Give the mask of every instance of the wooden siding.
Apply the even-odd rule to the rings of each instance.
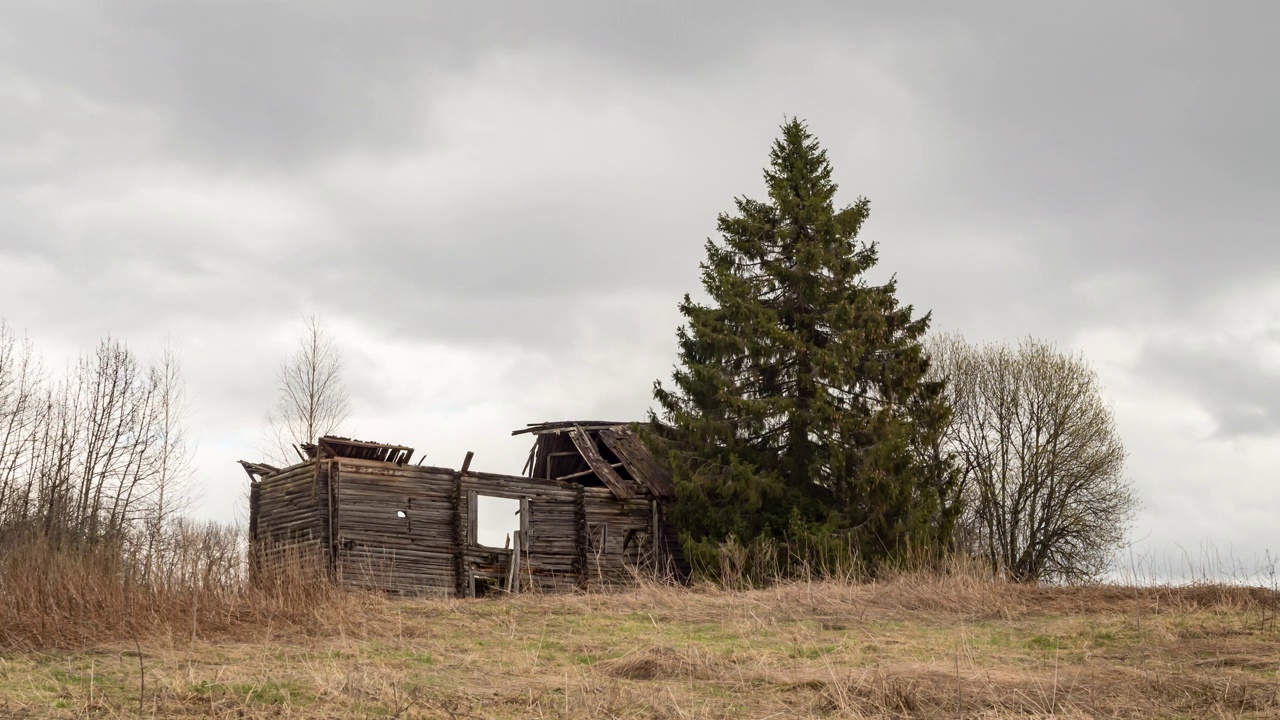
[[[256,483],[251,493],[251,507],[250,528],[254,547],[253,564],[258,565],[275,560],[286,554],[318,555],[326,564],[330,561],[329,549],[327,472],[322,478],[317,461],[310,461],[286,468]]]
[[[584,488],[586,520],[591,541],[587,549],[588,582],[595,585],[625,584],[634,581],[636,571],[647,568],[654,551],[649,541],[651,528],[650,499],[642,497],[620,501],[608,488]],[[600,536],[604,541],[604,548],[597,546]]]
[[[644,495],[622,501],[608,487],[587,487],[577,483],[340,457],[315,460],[288,468],[252,484],[250,525],[255,567],[277,556],[282,548],[299,546],[320,554],[339,583],[406,594],[468,595],[487,587],[506,587],[510,572],[518,571],[518,590],[550,591],[631,583],[639,572],[652,572],[670,552],[662,526],[661,501]],[[520,557],[512,570],[512,550],[479,546],[476,536],[476,497],[482,495],[521,500]]]

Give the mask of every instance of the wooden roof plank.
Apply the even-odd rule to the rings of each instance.
[[[586,431],[578,427],[572,427],[568,432],[574,444],[595,473],[616,496],[622,499],[632,499],[637,495],[607,462],[603,459],[595,445],[594,441]]]
[[[412,455],[413,451],[411,447],[380,443],[354,440],[335,436],[323,436],[318,441],[318,447],[334,457],[342,457],[355,459],[374,460],[399,464],[404,464]]]
[[[630,428],[620,427],[600,430],[598,434],[603,442],[622,462],[630,474],[646,486],[655,496],[663,498],[674,498],[676,493],[671,476],[656,460],[640,438]]]

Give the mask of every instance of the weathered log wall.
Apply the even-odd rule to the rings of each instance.
[[[522,589],[554,590],[575,587],[580,581],[581,569],[578,563],[578,538],[576,511],[578,486],[570,483],[484,473],[467,473],[462,478],[462,515],[472,519],[476,516],[470,504],[476,495],[483,495],[521,499],[523,513],[521,527],[523,534],[520,564]],[[496,557],[492,549],[479,547],[476,543],[474,522],[470,522],[466,545],[466,558],[471,570],[482,572],[503,572],[507,566],[509,553]]]
[[[276,561],[287,554],[294,558],[301,556],[317,556],[325,563],[330,562],[330,552],[328,517],[328,470],[326,462],[314,460],[286,468],[253,484],[250,494],[250,529],[254,566]]]
[[[336,478],[335,545],[337,549],[336,575],[340,581],[355,586],[379,588],[398,592],[452,594],[455,588],[454,495],[455,471],[440,468],[396,465],[388,463],[343,458],[335,460]]]
[[[605,488],[568,482],[345,458],[308,461],[265,478],[252,486],[250,526],[256,561],[270,560],[284,548],[304,547],[320,553],[340,583],[410,594],[470,595],[487,586],[506,587],[513,551],[477,544],[477,497],[483,495],[521,500],[520,556],[517,565],[520,590],[554,591],[589,585],[616,585],[633,581],[637,570],[654,570],[662,556],[658,503],[646,496],[621,501]]]
[[[552,591],[576,587],[585,582],[626,582],[634,576],[624,568],[623,534],[612,536],[603,552],[590,554],[588,567],[584,568],[582,529],[591,523],[608,523],[620,533],[629,528],[644,530],[650,523],[648,501],[637,500],[611,507],[612,496],[607,489],[586,488],[570,483],[432,467],[400,466],[341,458],[336,461],[336,535],[338,577],[347,584],[413,593],[472,594],[476,578],[493,580],[505,577],[511,561],[510,549],[483,547],[476,542],[476,514],[472,505],[480,495],[522,500],[520,589]],[[580,504],[579,493],[589,498]],[[578,516],[585,510],[585,525]]]
[[[633,581],[637,571],[650,567],[653,556],[651,540],[651,504],[647,497],[638,497],[624,500],[616,497],[606,488],[583,488],[588,538],[586,551],[588,568],[586,582],[596,585],[624,584]]]

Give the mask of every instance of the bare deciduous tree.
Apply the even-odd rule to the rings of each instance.
[[[156,459],[155,498],[146,524],[148,548],[146,570],[150,571],[149,559],[160,549],[156,546],[170,524],[186,507],[187,498],[185,483],[190,474],[190,448],[185,428],[186,412],[186,389],[178,356],[171,345],[166,345],[159,363],[150,368],[150,383],[155,389],[156,414],[155,428],[158,450]]]
[[[0,322],[0,525],[23,525],[47,535],[93,541],[104,538],[122,539],[136,529],[157,535],[181,495],[179,486],[187,468],[181,409],[182,381],[176,357],[168,352],[160,365],[144,366],[123,343],[110,339],[102,341],[93,353],[81,357],[60,381],[49,383],[45,378],[40,361],[27,341],[19,343],[11,330]]]
[[[962,467],[966,507],[964,525],[975,551],[985,556],[996,569],[1019,581],[1046,579],[1073,581],[1094,577],[1106,569],[1126,535],[1137,503],[1131,485],[1123,474],[1126,452],[1118,436],[1112,412],[1103,399],[1095,372],[1081,355],[1064,353],[1041,341],[1026,339],[1012,347],[1004,345],[973,346],[957,336],[943,336],[930,342],[934,373],[946,378],[953,419],[945,442]]]
[[[296,445],[315,441],[320,436],[334,432],[347,418],[349,411],[349,398],[341,378],[342,355],[332,336],[323,328],[315,315],[305,318],[297,349],[293,356],[281,366],[278,377],[279,394],[275,404],[268,414],[271,450],[276,460],[286,464],[297,460]]]
[[[16,513],[25,515],[32,500],[30,489],[30,466],[33,454],[32,450],[41,433],[44,419],[46,415],[42,396],[43,370],[30,342],[24,338],[20,341],[8,325],[0,320],[0,524]]]

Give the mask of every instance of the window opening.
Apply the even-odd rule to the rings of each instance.
[[[514,536],[522,528],[520,515],[521,503],[519,499],[490,496],[477,494],[475,511],[476,531],[475,544],[486,547],[507,549],[511,548]]]

